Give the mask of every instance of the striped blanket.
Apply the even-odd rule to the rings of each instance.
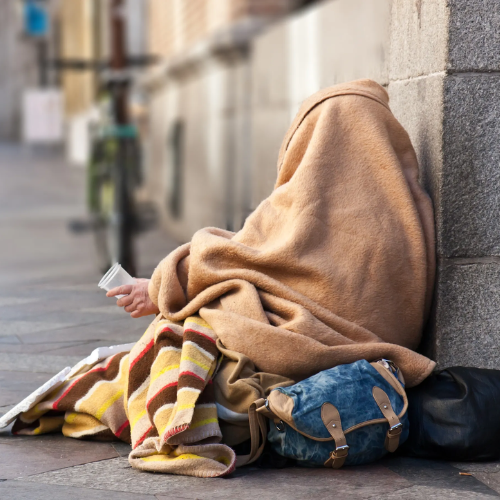
[[[236,457],[232,449],[220,443],[222,436],[217,417],[212,378],[217,365],[218,353],[215,334],[208,324],[198,317],[189,317],[182,326],[162,319],[155,320],[131,351],[113,355],[67,381],[30,410],[20,415],[14,424],[13,434],[36,435],[61,430],[64,435],[75,438],[119,439],[133,445],[128,462],[137,469],[202,477],[225,476],[234,470]]]

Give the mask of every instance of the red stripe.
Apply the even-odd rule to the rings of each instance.
[[[136,444],[135,443],[134,449],[140,445],[145,439],[146,438],[148,433],[151,431],[152,427],[151,425],[149,428],[140,439]]]
[[[130,365],[129,369],[129,373],[135,365],[151,348],[154,344],[154,339],[150,341],[139,355],[134,359]]]
[[[161,388],[155,395],[151,397],[147,403],[147,408],[149,408],[150,403],[155,399],[157,395],[165,389],[169,387],[175,386],[179,384],[178,383],[177,381],[170,383]]]
[[[162,333],[167,332],[167,331],[179,336],[180,336],[180,335],[169,327],[168,326],[164,328],[163,328],[160,333]]]
[[[179,377],[185,375],[189,375],[194,377],[204,382],[205,380],[201,377],[194,373],[190,371],[185,371],[181,373],[180,372]]]
[[[162,442],[166,442],[166,440],[174,435],[178,434],[186,430],[189,426],[189,424],[184,424],[180,426],[170,430],[164,437]]]
[[[84,377],[92,373],[102,372],[107,370],[116,355],[113,355],[110,359],[107,365],[104,367],[95,368],[85,373],[72,383],[60,397],[60,398],[53,403],[52,407],[55,411],[56,410],[58,405],[61,401],[79,381]]]
[[[187,329],[183,332],[185,333],[190,332],[190,333],[194,333],[203,337],[207,339],[214,344],[216,344],[216,340],[215,340],[209,336],[200,332],[191,329]]]
[[[117,437],[120,437],[121,433],[129,426],[129,422],[128,420],[124,422],[115,433],[116,438]]]

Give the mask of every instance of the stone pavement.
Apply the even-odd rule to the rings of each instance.
[[[27,151],[11,146],[0,146],[0,414],[4,413],[62,368],[73,364],[99,346],[130,342],[137,340],[148,324],[148,319],[132,320],[96,287],[101,274],[96,270],[91,234],[75,235],[66,230],[70,219],[84,216],[84,171],[68,168],[59,157],[45,151]],[[131,469],[126,458],[131,447],[123,443],[101,443],[75,440],[56,435],[33,437],[15,437],[5,428],[0,434],[0,499],[11,500],[25,499],[76,500],[104,497],[108,500],[147,499],[287,499],[347,497],[351,499],[477,499],[498,497],[500,490],[500,463],[458,464],[392,457],[374,465],[333,470],[293,468],[278,470],[267,470],[251,467],[239,470],[228,479],[201,479],[145,473]],[[143,235],[138,243],[141,275],[148,276],[157,262],[176,245],[157,230]],[[470,472],[468,476],[460,475],[459,471]]]

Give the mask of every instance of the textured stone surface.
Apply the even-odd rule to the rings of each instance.
[[[18,403],[52,377],[51,375],[46,373],[32,373],[13,370],[14,371],[0,371],[0,406],[10,405]]]
[[[423,488],[429,492],[436,490],[435,496],[429,498],[460,498],[452,495],[463,494],[465,498],[476,498],[471,494],[478,495],[484,494],[496,496],[495,492],[473,477],[460,475],[460,470],[445,462],[426,460],[398,456],[385,458],[382,463],[388,468],[402,477],[414,485]],[[440,497],[437,493],[445,494],[448,489],[450,497]],[[400,498],[413,498],[410,493]],[[416,496],[416,498],[427,498],[424,496]]]
[[[23,481],[11,481],[0,482],[0,498],[8,500],[95,500],[98,498],[104,498],[107,500],[156,500],[156,497],[139,493],[133,493],[106,491],[100,491],[88,488],[79,488],[63,486],[36,484]],[[168,497],[172,500],[176,500],[176,497]]]
[[[478,472],[473,472],[473,476],[491,489],[500,494],[500,475],[498,472],[494,473],[482,472],[476,471]]]
[[[498,118],[500,111],[499,97],[500,75],[452,75],[445,80],[444,91],[443,142],[443,164],[441,201],[442,225],[438,242],[438,253],[446,257],[462,257],[500,255],[500,192],[498,188],[500,184],[500,122]]]
[[[418,486],[414,486],[382,497],[372,497],[375,498],[379,498],[399,500],[471,500],[491,500],[497,497],[493,491],[489,494],[473,492],[465,492],[461,490],[443,489],[438,487]]]
[[[313,496],[317,498],[329,498],[333,490],[354,499],[372,498],[376,493],[381,495],[412,486],[409,482],[385,468],[378,465],[348,468],[337,471],[322,469],[294,468],[279,470],[268,470],[252,468],[240,469],[230,477],[225,479],[205,479],[145,473],[132,469],[125,458],[119,458],[98,463],[93,463],[29,477],[29,481],[70,486],[84,486],[90,484],[97,489],[107,489],[159,495],[159,498],[170,498],[170,495],[194,499],[233,499],[237,490],[237,497],[242,500],[252,500],[259,497],[283,500],[300,500]]]
[[[442,130],[443,108],[442,100],[444,80],[444,75],[435,75],[422,78],[403,81],[391,82],[388,87],[391,109],[396,117],[407,131],[414,147],[418,160],[423,184],[433,200],[435,206],[439,207],[439,200],[442,166]]]
[[[389,76],[391,81],[432,74],[438,72],[443,72],[446,68],[448,53],[447,33],[448,17],[447,0],[417,0],[413,1],[395,0],[392,4],[391,38]]]
[[[449,62],[448,67],[454,71],[487,71],[500,69],[500,2],[496,0],[449,0],[450,17],[449,30]]]
[[[111,444],[77,440],[65,438],[61,435],[48,435],[35,437],[1,436],[0,441],[0,479],[9,479],[28,476],[54,470],[91,462],[109,459],[119,456],[118,452],[113,448]]]
[[[434,328],[426,339],[425,351],[437,361],[439,367],[458,365],[500,369],[500,260],[484,259],[453,259],[440,266],[436,291]]]
[[[9,353],[0,352],[0,370],[6,371],[29,372],[33,372],[51,374],[56,374],[64,368],[68,366],[72,366],[79,362],[82,358],[81,356],[58,356],[39,354],[18,354],[15,356]]]

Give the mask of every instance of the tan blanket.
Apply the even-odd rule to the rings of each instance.
[[[202,229],[193,236],[191,243],[181,246],[162,261],[153,274],[148,293],[166,318],[178,322],[197,312],[211,325],[221,343],[227,348],[246,355],[259,370],[297,380],[337,365],[363,359],[390,358],[400,366],[409,386],[416,385],[432,371],[434,363],[416,352],[431,299],[435,268],[433,216],[431,202],[419,184],[417,160],[408,136],[389,109],[387,92],[371,80],[361,80],[320,91],[304,103],[283,142],[278,163],[278,177],[274,191],[248,218],[242,230],[236,234],[215,228]]]

